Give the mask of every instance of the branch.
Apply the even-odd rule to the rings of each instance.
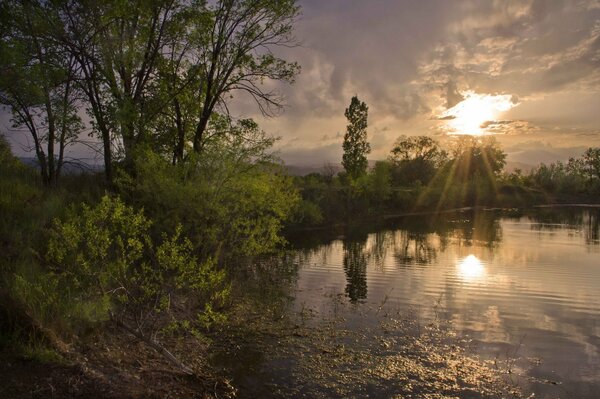
[[[187,375],[196,375],[193,369],[186,365],[176,357],[157,341],[143,334],[139,331],[128,326],[114,316],[111,311],[110,318],[115,324],[131,334],[147,345],[152,348],[175,365],[184,373]]]

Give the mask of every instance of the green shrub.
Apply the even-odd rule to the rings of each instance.
[[[174,320],[185,319],[197,320],[205,311],[213,315],[213,305],[220,305],[227,297],[229,289],[225,282],[225,272],[216,270],[214,260],[198,262],[192,254],[192,244],[188,239],[182,238],[179,226],[171,236],[164,234],[160,242],[155,242],[150,235],[151,222],[142,212],[124,204],[120,199],[105,196],[95,208],[84,204],[80,211],[72,210],[64,221],[57,221],[48,245],[47,258],[53,267],[52,274],[58,281],[57,290],[70,294],[72,303],[86,304],[100,312],[103,308],[106,314],[96,314],[97,319],[109,316],[114,320],[146,337],[151,337]]]
[[[312,226],[321,224],[323,221],[323,215],[321,210],[318,205],[308,200],[303,199],[300,202],[292,218],[291,223],[295,225],[306,226]]]
[[[238,263],[240,259],[272,251],[284,241],[280,233],[284,222],[290,217],[298,202],[299,198],[290,178],[282,174],[278,165],[267,163],[258,164],[250,161],[237,161],[224,154],[205,153],[199,158],[191,154],[187,161],[174,166],[159,155],[149,152],[138,159],[135,177],[125,176],[119,180],[120,189],[129,202],[144,208],[156,222],[156,230],[173,232],[178,224],[182,225],[183,233],[193,241],[195,251],[203,260],[219,252],[221,261],[234,260]]]

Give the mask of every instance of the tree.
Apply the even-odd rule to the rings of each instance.
[[[348,120],[347,130],[344,137],[343,148],[344,152],[343,157],[342,164],[345,170],[351,178],[356,178],[365,174],[368,166],[368,162],[366,156],[371,150],[370,145],[367,141],[367,127],[368,107],[365,103],[360,101],[357,96],[353,96],[350,105],[345,111],[345,115]]]
[[[429,162],[437,166],[444,162],[447,156],[446,152],[441,149],[437,141],[427,136],[414,136],[412,137],[400,136],[396,141],[392,150],[391,149],[390,161],[391,161],[397,164],[406,161],[421,160],[425,162]]]
[[[447,153],[441,149],[437,141],[427,136],[420,136],[412,137],[400,136],[396,141],[389,157],[390,162],[394,165],[394,172],[395,180],[401,184],[409,184],[418,181],[426,184],[432,179],[436,171],[447,159]]]
[[[293,0],[220,0],[215,2],[170,0],[124,2],[106,1],[65,0],[56,2],[66,32],[57,39],[77,61],[79,82],[87,100],[94,127],[102,139],[107,179],[112,179],[111,163],[115,147],[121,147],[126,165],[133,167],[135,154],[141,146],[148,146],[168,153],[174,163],[184,160],[186,142],[192,142],[195,151],[200,152],[204,146],[210,122],[216,112],[228,113],[227,104],[232,92],[243,91],[255,99],[261,111],[266,114],[282,106],[281,97],[261,86],[267,80],[280,80],[291,82],[299,70],[298,65],[276,57],[271,50],[279,46],[293,46],[292,26],[300,10]]]
[[[600,180],[600,147],[591,147],[586,150],[583,156],[583,160],[584,166],[588,179],[593,180]]]
[[[124,2],[116,1],[96,1],[74,0],[57,2],[58,12],[64,25],[64,33],[56,38],[77,62],[78,82],[85,96],[93,126],[102,141],[106,176],[108,181],[112,180],[113,147],[122,147],[126,164],[131,165],[137,147],[151,139],[150,123],[162,106],[157,102],[163,98],[158,95],[157,68],[162,54],[167,46],[170,33],[177,32],[176,26],[181,20],[177,17],[185,11],[182,2],[169,0]]]
[[[191,42],[191,55],[197,62],[191,65],[200,73],[201,80],[196,92],[198,99],[202,100],[202,107],[197,110],[197,119],[193,139],[194,150],[198,152],[202,149],[205,132],[212,113],[219,104],[226,108],[226,95],[234,91],[243,91],[251,96],[264,114],[270,115],[282,106],[282,99],[275,91],[266,91],[261,85],[264,80],[277,80],[291,82],[299,71],[298,63],[288,62],[272,54],[272,48],[294,46],[295,42],[292,33],[293,24],[299,13],[299,9],[294,0],[219,0],[216,5],[208,8],[212,21],[209,31],[196,34]]]
[[[503,169],[506,163],[506,154],[499,146],[497,142],[494,138],[479,138],[472,136],[460,136],[454,143],[452,152],[453,158],[453,165],[455,172],[455,176],[460,177],[466,180],[476,176],[487,177],[492,178],[497,176]]]
[[[67,54],[50,38],[61,31],[57,16],[46,2],[33,2],[6,1],[0,8],[0,19],[2,39],[0,46],[0,103],[9,107],[12,113],[13,128],[26,128],[33,141],[33,146],[39,165],[43,183],[47,185],[55,184],[59,177],[64,163],[64,152],[67,145],[72,142],[83,127],[75,104],[77,91],[74,84],[75,64],[74,59]]]

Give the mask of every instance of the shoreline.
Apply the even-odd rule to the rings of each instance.
[[[287,227],[284,235],[289,234],[293,235],[299,233],[313,231],[321,231],[346,227],[350,225],[387,221],[404,217],[444,214],[459,212],[464,212],[476,210],[485,211],[524,211],[532,209],[559,208],[566,208],[570,207],[577,208],[588,208],[595,209],[600,208],[600,203],[552,203],[550,204],[540,204],[523,207],[505,207],[483,206],[474,206],[446,209],[437,211],[433,210],[405,212],[394,214],[386,214],[357,218],[351,221],[340,221],[323,225],[307,226]]]

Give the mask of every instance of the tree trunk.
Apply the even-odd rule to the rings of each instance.
[[[202,147],[203,135],[207,127],[211,112],[205,107],[203,111],[197,126],[195,134],[194,139],[193,147],[195,152],[199,153],[201,151]]]
[[[174,151],[173,164],[175,164],[182,161],[184,156],[185,140],[185,128],[183,124],[181,109],[178,99],[175,97],[173,100],[176,116],[177,139]]]

